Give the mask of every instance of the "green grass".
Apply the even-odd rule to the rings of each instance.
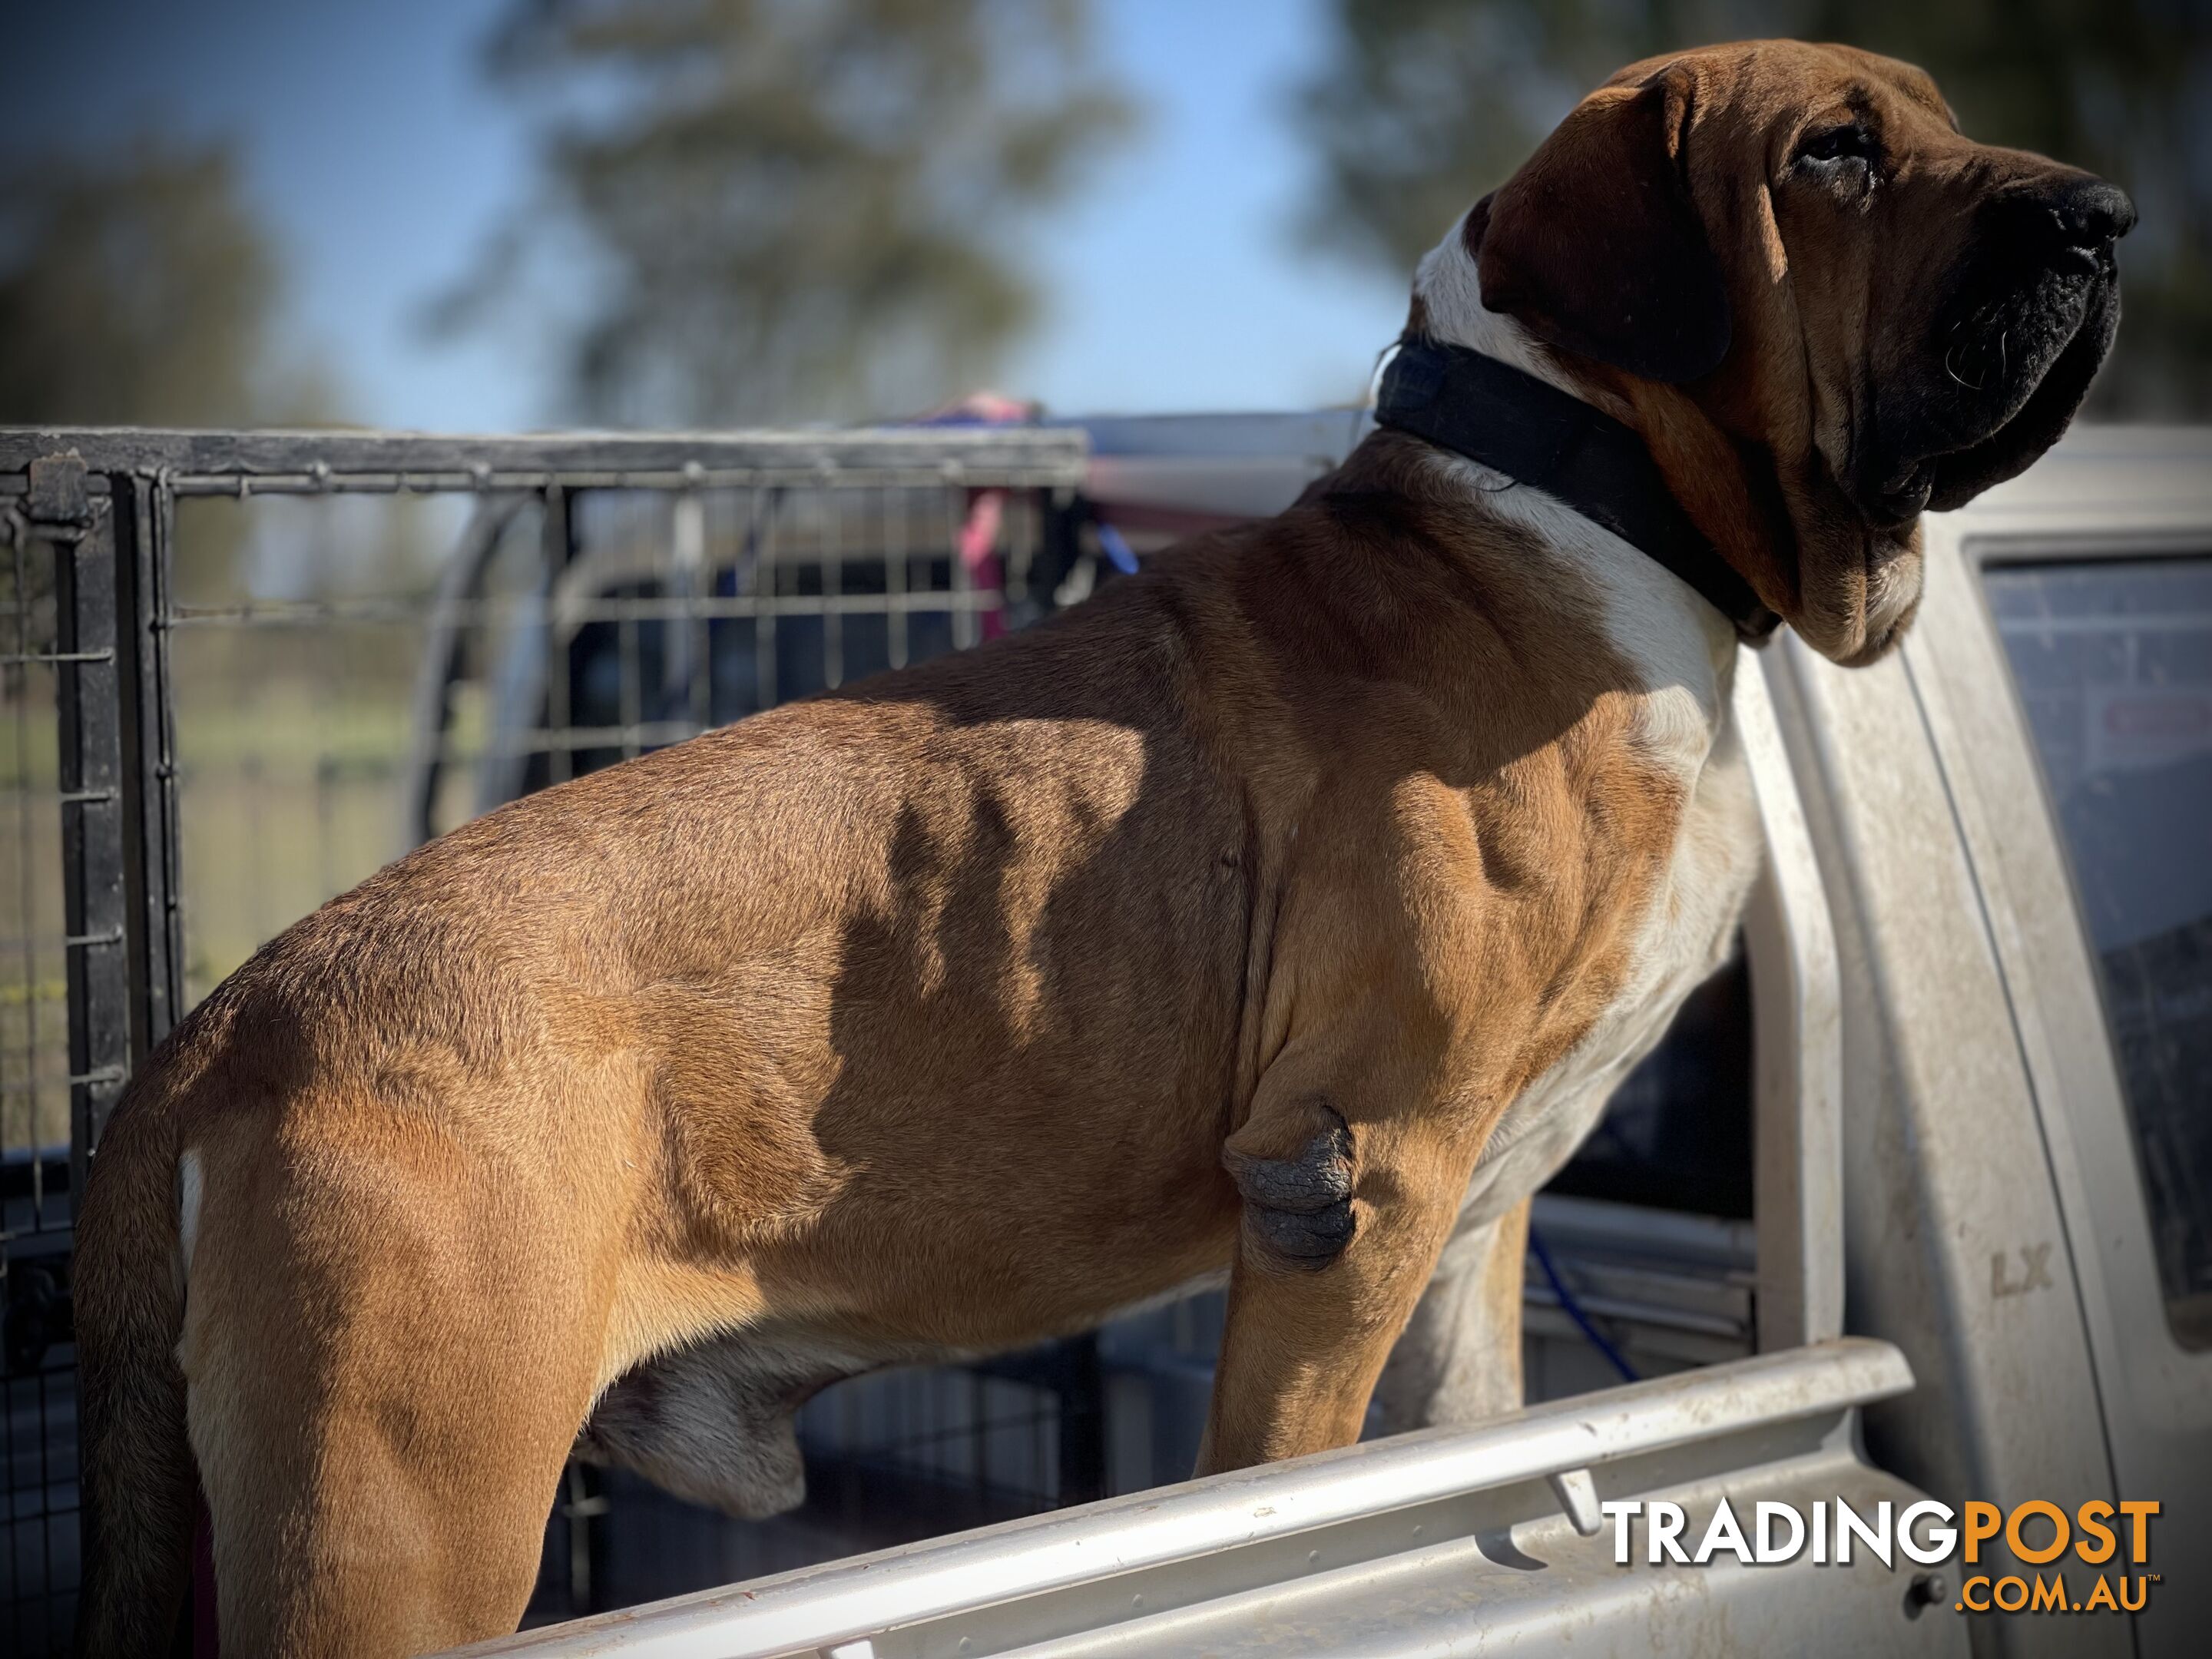
[[[180,708],[177,726],[187,991],[196,1000],[284,927],[407,850],[410,839],[401,817],[412,733],[404,695],[331,696],[316,686],[276,681],[239,701]]]

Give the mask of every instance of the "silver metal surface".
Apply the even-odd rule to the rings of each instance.
[[[1742,1566],[1723,1556],[1705,1567],[1615,1564],[1612,1525],[1581,1537],[1560,1517],[1539,1517],[1426,1544],[1411,1538],[1399,1553],[1220,1598],[1005,1650],[1023,1659],[1242,1659],[1242,1656],[1320,1655],[1419,1659],[1468,1655],[1615,1656],[1619,1659],[1772,1659],[1772,1656],[1962,1656],[1969,1650],[1968,1623],[1944,1604],[1928,1608],[1914,1599],[1922,1572],[1900,1557],[1894,1571],[1863,1556],[1850,1568],[1814,1565],[1807,1553],[1787,1564]],[[1887,1501],[1899,1511],[1919,1494],[1832,1448],[1665,1488],[1688,1514],[1687,1536],[1696,1539],[1723,1496],[1740,1516],[1762,1500],[1802,1510],[1841,1498],[1863,1515]],[[881,1659],[960,1651],[875,1644]]]
[[[2001,563],[2136,560],[2176,550],[2212,553],[2212,431],[2130,428],[2089,431],[1967,511],[1930,522],[1927,607],[1904,653],[1966,847],[2024,1063],[2088,1344],[2114,1481],[2123,1497],[2161,1500],[2150,1568],[2165,1570],[2148,1607],[2133,1621],[2139,1655],[2176,1656],[2202,1652],[2212,1608],[2212,1352],[2187,1352],[2175,1340],[2165,1316],[2140,1174],[2092,953],[2032,740],[1980,581],[1984,567]],[[2026,1284],[2015,1258],[2009,1276],[1990,1284]]]
[[[1873,1461],[1946,1502],[2118,1499],[2081,1304],[2070,1269],[2029,1288],[2024,1261],[2063,1258],[2065,1231],[2017,1033],[1980,901],[1972,861],[1904,657],[1850,671],[1822,661],[1793,641],[1778,642],[1799,720],[1784,729],[1829,891],[1843,972],[1845,1229],[1851,1327],[1903,1348],[1920,1383],[1911,1396],[1869,1411],[1866,1437]],[[1990,1617],[1972,1620],[1980,1655],[2130,1653],[2125,1621]],[[1942,592],[1931,592],[1916,629],[1942,628]],[[2001,1549],[1994,1553],[1993,1573],[2021,1571]],[[2009,811],[2025,819],[2035,803],[2021,800]]]
[[[1425,1431],[1126,1498],[460,1650],[476,1655],[763,1657],[869,1639],[882,1656],[1004,1652],[1038,1641],[1098,1631],[1136,1615],[1197,1606],[1330,1572],[1448,1545],[1513,1565],[1524,1556],[1515,1527],[1549,1521],[1563,1539],[1578,1536],[1547,1482],[1553,1474],[1586,1469],[1603,1499],[1728,1476],[1729,1492],[1749,1491],[1753,1468],[1823,1458],[1820,1478],[1833,1483],[1850,1463],[1849,1413],[1911,1388],[1903,1357],[1887,1345],[1847,1339],[1535,1407],[1471,1429]]]
[[[1759,653],[1740,649],[1733,709],[1753,780],[1767,856],[1743,923],[1752,977],[1754,1056],[1754,1200],[1758,1234],[1758,1341],[1761,1352],[1774,1352],[1840,1335],[1844,1328],[1841,1131],[1842,1040],[1839,970],[1826,895],[1770,690],[1777,664],[1794,640]]]

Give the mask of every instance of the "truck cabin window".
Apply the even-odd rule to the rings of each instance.
[[[1988,594],[2042,762],[2101,981],[2104,1009],[2126,1097],[2170,1326],[2185,1347],[2212,1347],[2212,554],[2134,562],[2083,561],[1993,568],[1985,573]]]

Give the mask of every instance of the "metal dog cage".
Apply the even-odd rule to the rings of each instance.
[[[493,804],[784,701],[969,643],[1041,617],[1086,556],[1077,505],[1085,449],[1079,432],[950,428],[878,432],[453,441],[386,434],[0,433],[0,1147],[4,1147],[6,1454],[0,1522],[0,1647],[27,1655],[65,1644],[76,1580],[76,1447],[68,1279],[73,1200],[131,1067],[189,1006],[269,936],[411,845]],[[796,1517],[750,1528],[703,1517],[629,1484],[572,1469],[553,1511],[536,1613],[552,1617],[1098,1495],[1103,1491],[1097,1345],[1085,1340],[962,1370],[877,1376],[816,1401],[803,1421],[816,1495]]]
[[[408,848],[506,799],[770,706],[1019,628],[1082,596],[1170,537],[1253,508],[1162,509],[1192,493],[1182,456],[1164,495],[1129,450],[1161,438],[1109,422],[1091,445],[1080,429],[941,428],[842,433],[447,439],[387,434],[0,431],[0,1267],[8,1417],[0,1511],[0,1648],[28,1654],[65,1646],[77,1584],[75,1400],[68,1291],[72,1201],[129,1071],[179,1016],[270,936]],[[810,1497],[799,1512],[763,1523],[711,1516],[626,1476],[572,1466],[552,1506],[532,1622],[651,1599],[1184,1478],[1193,1465],[1220,1329],[1218,1292],[1119,1321],[1096,1335],[975,1364],[865,1376],[830,1390],[801,1412]],[[1645,1373],[1748,1353],[1753,1345],[1747,999],[1741,963],[1698,998],[1674,1037],[1620,1090],[1604,1129],[1538,1210],[1549,1254],[1530,1269],[1527,1319],[1530,1397],[1553,1397],[1613,1380],[1592,1323]],[[1617,1200],[1699,1210],[1654,1240]],[[1206,434],[1187,420],[1158,422],[1170,449]]]

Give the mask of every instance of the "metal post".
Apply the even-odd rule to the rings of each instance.
[[[169,584],[174,541],[173,496],[165,481],[112,477],[110,500],[115,503],[118,618],[128,620],[133,647],[118,654],[123,748],[131,912],[137,923],[131,944],[134,1064],[143,1060],[187,1009],[179,865],[179,810],[175,757],[173,685],[169,664]]]
[[[1058,1503],[1063,1506],[1095,1501],[1105,1496],[1106,1452],[1103,1382],[1097,1336],[1094,1331],[1070,1340],[1063,1345],[1062,1373],[1058,1393]]]
[[[568,1610],[573,1617],[597,1611],[598,1594],[594,1585],[595,1543],[611,1504],[602,1490],[603,1476],[592,1467],[572,1461],[564,1474],[564,1498],[559,1508],[568,1527]]]
[[[118,658],[115,502],[108,494],[94,495],[82,459],[64,454],[32,463],[26,516],[33,538],[49,544],[55,561],[58,756],[61,805],[70,1102],[70,1186],[73,1206],[81,1201],[90,1153],[128,1076],[132,1026],[127,849],[128,844]]]
[[[1757,1340],[1762,1353],[1832,1339],[1843,1332],[1844,1276],[1842,1231],[1842,1047],[1840,974],[1831,917],[1772,695],[1791,641],[1782,641],[1763,654],[1739,653],[1733,708],[1753,781],[1768,855],[1744,921],[1752,970],[1754,1063],[1754,1203],[1757,1235]]]
[[[482,498],[442,569],[434,597],[411,705],[412,752],[408,767],[408,793],[404,810],[402,846],[411,848],[437,836],[439,795],[447,769],[451,690],[460,673],[471,627],[465,618],[472,603],[483,599],[486,572],[526,498],[514,495]]]
[[[562,576],[573,557],[574,544],[570,492],[556,482],[544,489],[541,528],[541,555],[552,600],[547,614],[544,718],[548,782],[567,782],[573,776],[574,760],[570,703],[574,631],[565,624],[562,613]]]

